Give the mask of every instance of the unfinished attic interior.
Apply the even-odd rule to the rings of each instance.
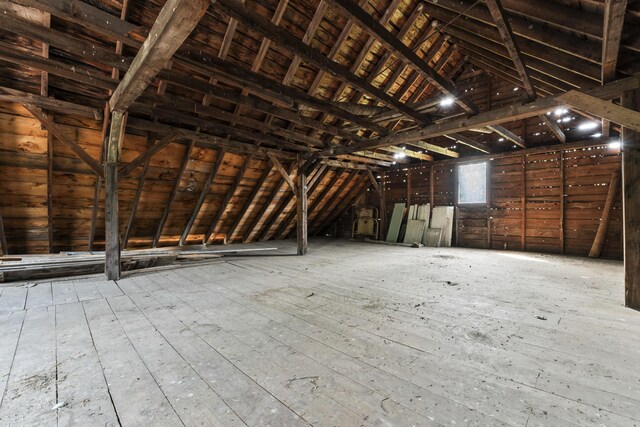
[[[640,201],[640,0],[0,0],[0,426],[640,426]]]

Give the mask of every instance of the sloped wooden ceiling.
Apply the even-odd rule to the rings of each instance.
[[[129,109],[121,158],[120,203],[121,236],[128,247],[283,238],[294,232],[294,196],[268,156],[276,156],[291,173],[298,158],[309,162],[310,231],[321,231],[370,183],[369,171],[401,163],[425,162],[480,153],[499,152],[617,132],[617,126],[586,113],[564,108],[551,97],[576,88],[608,100],[638,82],[628,81],[608,89],[588,90],[638,71],[640,2],[581,0],[490,1],[452,0],[401,1],[295,0],[220,0],[212,4],[182,47]],[[103,242],[103,185],[100,171],[109,123],[107,103],[166,2],[150,0],[0,0],[0,81],[2,194],[0,208],[11,252],[99,249]],[[597,119],[597,130],[586,125]]]

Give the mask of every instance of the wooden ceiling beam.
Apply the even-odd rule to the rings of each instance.
[[[482,153],[487,154],[491,154],[491,149],[488,145],[478,142],[471,138],[458,133],[454,133],[449,135],[444,136],[456,142],[474,149]]]
[[[640,133],[640,112],[618,105],[583,92],[575,91],[571,91],[556,97],[557,101],[572,108],[583,111],[619,124],[625,128],[631,129]]]
[[[272,154],[268,154],[268,156],[275,168],[280,174],[284,180],[288,185],[291,189],[294,194],[298,194],[298,190],[295,184],[294,179],[285,169],[276,156]]]
[[[457,103],[470,112],[477,112],[477,108],[470,103],[457,89],[453,84],[442,77],[437,72],[422,61],[412,50],[399,40],[383,26],[378,23],[374,18],[363,9],[349,0],[329,0],[329,2],[342,10],[350,17],[355,20],[368,32],[373,35],[388,49],[392,50],[410,64],[424,76],[428,80],[441,91],[455,98]]]
[[[571,55],[581,58],[599,65],[601,60],[601,47],[598,42],[572,36],[566,32],[550,27],[537,24],[513,14],[507,13],[507,17],[512,27],[514,34]],[[495,24],[493,18],[487,9],[477,7],[471,8],[473,3],[468,0],[424,0],[429,6],[429,10],[448,10],[457,14],[462,14],[471,19],[495,28]],[[460,21],[456,21],[453,25],[458,25]]]
[[[237,0],[219,0],[215,3],[219,9],[243,23],[253,30],[270,39],[296,55],[340,79],[369,94],[383,103],[399,111],[420,123],[430,123],[428,117],[414,111],[376,87],[366,82],[366,80],[351,73],[348,68],[326,57],[318,50],[307,45],[285,29],[275,25],[260,15],[254,12],[246,5]]]
[[[604,0],[604,21],[603,30],[601,81],[603,84],[615,79],[617,66],[618,57],[627,5],[627,0]]]
[[[193,30],[207,10],[211,0],[167,0],[159,14],[145,41],[109,101],[111,111],[126,111],[131,104],[142,94],[152,80],[167,63]]]
[[[278,108],[256,98],[245,97],[228,89],[221,88],[213,85],[211,81],[209,83],[197,80],[169,70],[161,70],[159,77],[178,85],[202,94],[206,97],[214,96],[260,110],[267,113],[272,113],[287,120],[293,121],[304,126],[310,126],[349,139],[359,139],[356,135],[299,115],[294,112]],[[31,26],[25,21],[16,20],[0,15],[0,21],[7,20],[12,23],[10,29],[20,34],[20,28],[29,28],[29,36],[37,40],[48,40],[58,48],[72,52],[88,52],[94,60],[100,59],[105,65],[117,67],[120,71],[126,71],[131,60],[87,41],[72,38],[67,34],[52,30]],[[110,90],[115,89],[118,83],[116,79],[97,76],[95,71],[50,60],[44,61],[32,55],[12,52],[7,45],[6,56],[0,51],[0,58],[5,59],[17,64],[43,70],[76,81]],[[229,73],[233,73],[233,69],[229,69]],[[269,95],[263,91],[261,95]]]
[[[553,87],[561,91],[575,89],[584,82],[589,87],[593,87],[594,83],[578,76],[573,80],[574,76],[567,76],[568,73],[562,71],[555,73],[553,68],[549,66],[544,65],[538,69],[529,68],[529,74],[534,85],[539,89],[540,83]],[[485,62],[495,63],[498,67],[508,69],[517,78],[516,85],[522,87],[522,83],[513,63],[509,58],[488,50],[484,46],[479,46],[478,39],[476,43],[458,39],[454,37],[454,39],[463,52],[470,57],[482,60]],[[556,78],[554,74],[562,74],[561,79]],[[571,83],[568,83],[564,80],[569,80],[569,77],[571,77]]]
[[[526,142],[523,137],[516,135],[516,134],[500,125],[489,125],[488,128],[493,131],[499,135],[512,142],[518,146],[522,148],[527,148]]]
[[[381,137],[364,144],[356,143],[347,146],[324,150],[321,154],[329,156],[349,153],[365,149],[372,149],[400,143],[409,143],[416,140],[423,140],[427,138],[455,133],[475,128],[489,126],[520,119],[537,116],[552,111],[565,103],[557,95],[542,98],[524,105],[516,104],[480,113],[474,116],[445,120],[436,124],[391,136]],[[600,99],[609,100],[618,97],[620,93],[640,87],[640,76],[634,76],[618,80],[590,90],[585,93]]]
[[[440,146],[422,141],[415,141],[408,144],[417,147],[429,151],[449,157],[455,158],[459,158],[460,154],[457,152]]]
[[[556,122],[549,118],[547,114],[543,114],[539,116],[539,117],[556,138],[562,143],[566,143],[566,136],[562,130]]]
[[[0,101],[12,102],[22,104],[27,103],[41,108],[45,110],[71,115],[78,117],[83,117],[99,121],[103,120],[101,110],[51,98],[47,96],[33,94],[6,87],[0,86]]]
[[[518,43],[522,52],[527,58],[527,63],[530,69],[537,65],[538,69],[546,64],[558,67],[575,75],[581,76],[591,80],[593,84],[600,81],[600,67],[594,63],[583,59],[578,56],[548,46],[533,40],[519,36]],[[453,21],[443,31],[452,36],[483,47],[507,58],[508,53],[502,44],[501,36],[492,25],[473,19],[455,19],[457,13],[433,5],[429,10],[430,16],[445,22]],[[580,43],[576,39],[574,43]]]
[[[504,10],[502,6],[501,0],[485,0],[485,3],[492,16],[500,34],[504,45],[508,52],[530,100],[533,100],[537,98],[536,90],[532,83],[525,63],[517,41],[514,35],[509,22],[506,18]]]

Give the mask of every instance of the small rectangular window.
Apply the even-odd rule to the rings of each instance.
[[[481,163],[461,164],[458,167],[458,204],[485,204],[487,200],[487,162],[479,162]]]

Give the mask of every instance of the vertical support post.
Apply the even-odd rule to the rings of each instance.
[[[521,154],[522,171],[521,186],[522,184],[521,207],[522,210],[521,215],[521,250],[524,251],[526,250],[526,156]]]
[[[491,226],[492,220],[491,214],[492,196],[492,192],[491,169],[491,161],[487,161],[486,174],[486,204],[487,226],[487,248],[491,250],[492,242]]]
[[[624,255],[625,287],[625,306],[633,309],[640,310],[640,276],[637,272],[640,268],[640,132],[634,131],[626,127],[622,127],[622,159],[623,193]],[[636,111],[640,110],[640,90],[625,92],[622,97],[622,106]]]
[[[565,216],[564,212],[565,188],[564,158],[564,151],[560,149],[560,163],[560,202],[560,236],[560,249],[562,255],[565,251],[564,238],[564,224]]]
[[[433,209],[435,205],[435,193],[434,195],[435,187],[435,178],[433,162],[430,166],[430,208]]]
[[[407,210],[409,209],[411,205],[412,181],[412,172],[411,168],[407,168],[407,188],[406,186],[407,193]]]
[[[307,200],[307,180],[306,171],[301,167],[299,168],[297,179],[297,217],[296,221],[297,233],[297,255],[304,255],[307,253],[308,243],[308,232],[307,215],[308,211]]]
[[[120,262],[120,242],[118,218],[118,161],[121,144],[124,136],[125,122],[125,112],[115,111],[112,114],[112,118],[107,150],[106,153],[105,174],[105,275],[108,280],[116,280],[120,278],[121,269]]]
[[[380,201],[380,216],[379,233],[378,240],[384,240],[386,233],[386,226],[387,222],[386,213],[386,187],[385,183],[386,177],[386,173],[381,171],[380,191],[379,195]]]
[[[6,237],[3,220],[2,218],[2,214],[0,212],[0,251],[2,255],[8,255],[8,250]]]

